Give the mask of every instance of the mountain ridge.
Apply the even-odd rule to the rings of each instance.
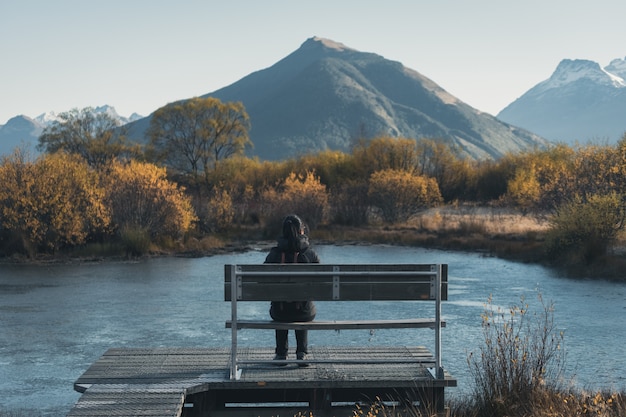
[[[10,154],[17,148],[23,148],[34,154],[38,154],[36,147],[38,144],[38,139],[44,129],[52,123],[59,120],[58,113],[50,111],[33,118],[25,115],[18,115],[8,120],[4,125],[0,125],[0,156]],[[144,117],[134,112],[130,117],[120,116],[112,105],[104,105],[93,108],[94,113],[107,113],[112,119],[117,120],[120,125],[124,125],[139,120]]]
[[[547,145],[545,141],[536,135],[503,123],[492,116],[470,107],[418,72],[374,53],[357,51],[340,43],[323,38],[313,37],[306,40],[298,49],[269,67],[252,73],[232,84],[200,97],[216,97],[223,101],[242,101],[252,121],[251,139],[255,145],[254,155],[266,159],[280,158],[327,149],[347,151],[358,135],[365,131],[371,137],[379,135],[416,138],[426,137],[446,140],[460,148],[465,154],[474,158],[495,158],[507,152]]]
[[[250,134],[254,147],[248,156],[264,159],[283,159],[328,149],[348,152],[357,140],[380,136],[415,138],[428,138],[445,141],[458,149],[462,155],[478,159],[497,158],[507,153],[547,146],[548,142],[537,134],[498,119],[490,114],[478,110],[459,100],[433,81],[415,70],[371,52],[362,52],[335,41],[319,37],[313,37],[308,39],[297,49],[269,67],[253,72],[236,82],[200,97],[214,96],[223,101],[242,101],[250,117],[252,126]],[[151,119],[151,115],[125,124],[128,138],[143,144],[146,140],[145,134]]]

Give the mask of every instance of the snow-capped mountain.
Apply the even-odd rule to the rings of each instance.
[[[24,148],[33,154],[37,154],[36,147],[38,143],[38,139],[44,129],[52,123],[59,120],[58,113],[51,111],[42,114],[34,118],[22,115],[11,118],[5,125],[0,125],[0,156],[10,154],[17,148]],[[116,111],[114,107],[107,105],[92,108],[95,114],[105,113],[115,120],[118,120],[119,124],[123,125],[142,118],[143,116],[134,113],[129,117],[120,116]]]
[[[561,61],[550,78],[538,84],[500,112],[497,117],[506,122],[526,129],[554,142],[563,142],[568,144],[593,142],[606,143],[614,143],[622,137],[626,131],[626,59],[616,59],[603,69],[597,62],[586,60],[566,60]]]
[[[578,82],[582,82],[589,81],[601,86],[620,88],[625,86],[624,80],[617,75],[613,74],[606,69],[601,68],[599,64],[595,62],[587,60],[563,60],[549,79],[539,84],[533,89],[537,92],[542,92],[560,88]]]
[[[128,123],[139,119],[143,117],[134,112],[130,117],[126,117],[119,115],[113,106],[108,105],[104,105],[93,108],[94,113],[97,114],[106,113],[113,119],[118,121],[120,125],[124,125]],[[41,124],[42,126],[47,127],[51,123],[59,120],[59,114],[53,111],[49,111],[51,112],[44,113],[34,118],[34,120]]]

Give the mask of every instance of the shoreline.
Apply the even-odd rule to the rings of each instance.
[[[579,263],[568,265],[558,264],[548,258],[543,248],[544,233],[549,227],[548,217],[544,215],[530,215],[503,208],[466,206],[460,207],[446,206],[425,211],[404,224],[396,225],[374,225],[357,227],[330,225],[322,225],[310,233],[312,245],[386,245],[478,253],[521,263],[531,263],[555,269],[565,276],[572,278],[602,279],[611,281],[626,282],[626,247],[622,241],[617,242],[609,253],[590,265]],[[44,265],[119,262],[138,262],[146,259],[162,257],[203,257],[254,250],[267,250],[275,244],[275,239],[267,237],[267,233],[262,226],[241,226],[222,235],[215,235],[189,239],[185,244],[173,249],[154,248],[144,255],[134,257],[121,253],[120,247],[115,250],[87,247],[63,253],[38,255],[32,258],[25,255],[14,255],[0,258],[0,265]]]

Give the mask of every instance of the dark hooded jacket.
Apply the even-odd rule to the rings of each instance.
[[[307,235],[301,234],[295,240],[282,237],[277,240],[277,245],[271,249],[264,263],[319,263],[320,260],[316,252],[310,248],[309,240]],[[311,301],[296,301],[292,302],[271,302],[270,314],[273,319],[277,321],[311,321],[314,319],[316,312],[315,304]]]

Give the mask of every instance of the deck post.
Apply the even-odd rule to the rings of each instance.
[[[435,371],[437,378],[443,378],[444,376],[442,365],[441,350],[442,352],[441,333],[442,323],[441,325],[442,313],[441,309],[442,299],[442,265],[437,263],[436,280],[436,313],[435,356]]]
[[[238,266],[236,265],[231,265],[230,279],[231,281],[231,319],[232,325],[230,369],[230,379],[232,380],[239,379],[240,374],[237,365],[237,333],[238,329],[237,322],[237,310],[238,288],[237,272]]]

